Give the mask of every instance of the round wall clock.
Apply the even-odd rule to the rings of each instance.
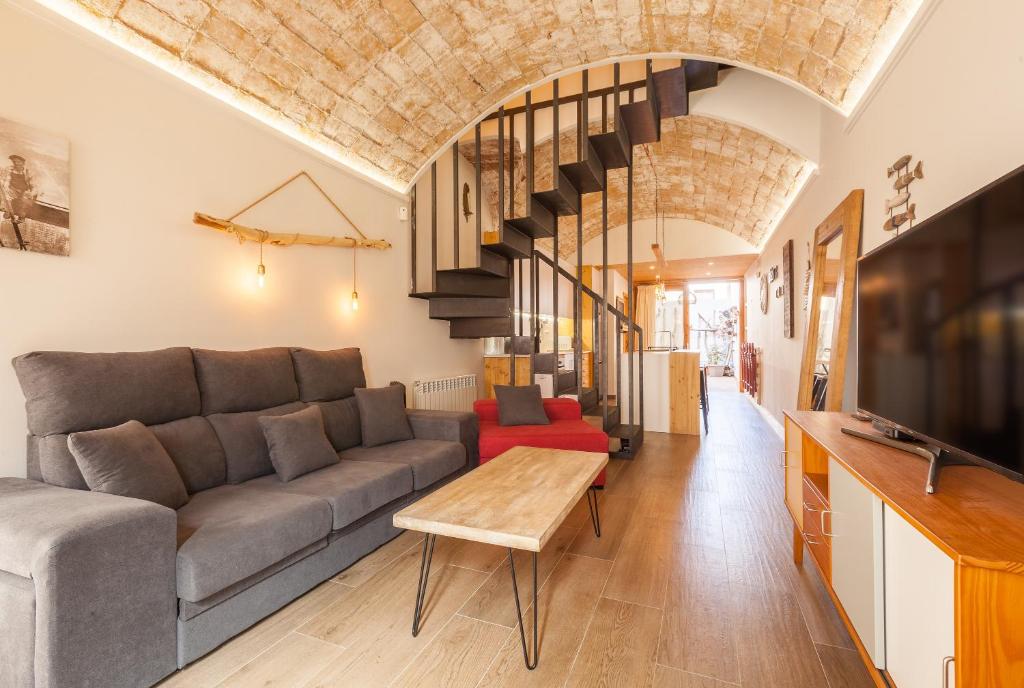
[[[767,314],[769,302],[769,281],[767,273],[762,273],[760,280],[760,307],[763,314]]]

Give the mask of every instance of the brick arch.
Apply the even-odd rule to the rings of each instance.
[[[656,179],[659,214],[673,218],[698,220],[731,232],[755,246],[760,244],[812,166],[810,161],[777,141],[750,129],[708,117],[691,116],[662,121],[662,141],[634,148],[634,220],[655,218]],[[609,171],[609,229],[626,224],[626,169]],[[584,197],[583,228],[584,243],[601,234],[601,194],[590,194]],[[560,219],[559,252],[562,257],[573,258],[576,245],[576,217]],[[551,149],[550,142],[537,145],[535,156],[537,170],[550,169]],[[575,148],[573,133],[564,133],[560,139],[560,156]],[[537,174],[537,189],[550,187],[550,175]],[[549,240],[541,244],[550,249]]]
[[[524,88],[562,72],[610,58],[653,54],[692,55],[752,67],[798,84],[842,110],[854,101],[920,0],[827,0],[816,4],[792,0],[516,0],[337,0],[61,0],[71,16],[111,38],[137,45],[141,37],[165,67],[232,97],[242,108],[321,148],[337,159],[394,188],[404,189],[433,154],[484,112]],[[92,20],[81,19],[83,6]]]

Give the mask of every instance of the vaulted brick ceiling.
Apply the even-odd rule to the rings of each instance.
[[[689,116],[662,121],[661,141],[634,148],[634,221],[661,217],[698,220],[731,232],[755,246],[759,246],[813,164],[783,144],[750,129],[703,116]],[[609,171],[609,229],[626,224],[627,172],[622,169]],[[484,198],[495,208],[497,200],[496,143],[492,137],[482,143]],[[601,193],[584,195],[583,230],[584,243],[601,234]],[[551,140],[535,145],[536,191],[551,188]],[[574,261],[577,233],[576,216],[559,218],[559,254]],[[525,214],[525,180],[523,158],[516,147],[516,216]],[[560,160],[575,160],[575,131],[563,132],[559,141]],[[473,144],[463,141],[459,150],[472,162]],[[542,240],[541,245],[550,250],[551,240]],[[599,131],[600,123],[591,123],[592,132]],[[670,234],[665,243],[673,242]]]
[[[62,0],[85,7],[94,19],[94,27],[121,41],[147,44],[165,64],[194,80],[212,79],[248,110],[307,137],[341,161],[396,188],[405,188],[438,148],[485,111],[524,87],[558,72],[613,57],[654,53],[692,54],[755,67],[793,81],[837,107],[849,108],[920,0],[480,0]]]

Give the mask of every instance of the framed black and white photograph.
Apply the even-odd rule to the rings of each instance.
[[[0,117],[0,247],[62,256],[70,255],[69,201],[70,197],[70,147],[68,139],[19,122]]]

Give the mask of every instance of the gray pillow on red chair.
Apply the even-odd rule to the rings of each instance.
[[[501,426],[537,425],[549,425],[550,421],[545,413],[539,384],[527,386],[510,386],[498,385],[494,386],[498,409],[498,421]]]

